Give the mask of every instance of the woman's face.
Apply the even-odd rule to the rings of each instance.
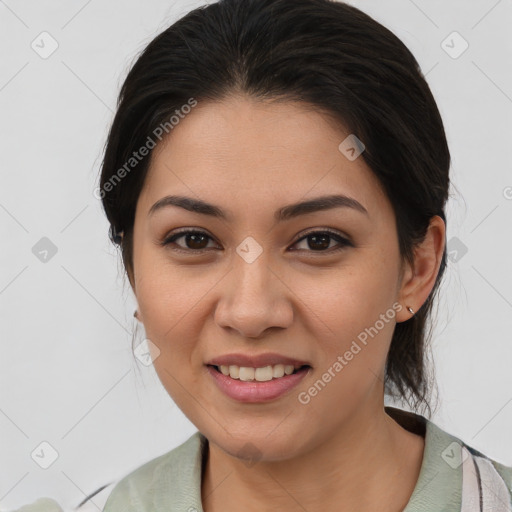
[[[250,446],[262,459],[275,460],[296,456],[331,438],[354,418],[369,417],[382,409],[385,362],[395,324],[410,317],[400,299],[400,261],[395,219],[390,202],[362,158],[338,148],[348,135],[316,110],[299,103],[264,104],[243,96],[219,102],[199,104],[175,126],[163,143],[154,150],[149,174],[138,201],[134,229],[134,288],[147,338],[159,349],[152,349],[156,373],[176,404],[208,439],[235,456]],[[150,210],[166,196],[181,196],[213,206],[194,210],[169,204]],[[233,356],[224,361],[236,377],[237,366],[263,368],[253,376],[266,381],[251,381],[251,370],[241,369],[238,379],[221,374],[209,364],[222,357]],[[290,206],[333,195],[350,197],[353,203],[324,202],[324,208]],[[296,366],[309,365],[297,374],[280,377],[279,361],[290,363],[293,358]],[[163,243],[179,231],[201,232],[179,235],[165,246]],[[257,361],[242,360],[240,356],[264,356]]]

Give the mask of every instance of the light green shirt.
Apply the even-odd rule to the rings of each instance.
[[[106,503],[103,512],[147,512],[166,511],[203,512],[201,501],[201,477],[203,458],[206,454],[207,440],[201,433],[196,432],[184,443],[173,450],[147,463],[128,475],[115,486]],[[487,461],[496,469],[501,478],[501,484],[506,492],[503,512],[509,511],[512,501],[512,469],[489,459],[479,452],[469,447],[457,438],[449,434],[422,416],[386,406],[386,412],[405,428],[425,437],[425,447],[423,460],[418,480],[407,506],[403,512],[461,512],[462,498],[464,446],[474,455]],[[474,503],[470,510],[479,511],[479,505]],[[480,485],[487,485],[481,474]]]
[[[386,412],[406,429],[425,437],[424,455],[418,480],[404,512],[512,512],[512,469],[489,458],[461,441],[422,416],[391,407],[385,407]],[[140,466],[116,483],[106,501],[103,512],[203,512],[201,500],[201,479],[203,464],[207,453],[208,441],[200,432],[196,432],[187,441],[170,451]],[[60,508],[41,508],[33,505],[19,510],[30,512],[49,512]],[[76,511],[81,512],[81,506]]]

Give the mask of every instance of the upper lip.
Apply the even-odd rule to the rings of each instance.
[[[241,367],[247,367],[258,368],[280,364],[287,365],[293,365],[295,369],[299,368],[305,365],[311,366],[307,362],[275,353],[268,353],[251,356],[244,354],[238,354],[235,353],[218,356],[205,364],[210,365],[218,366],[225,365],[235,365]]]

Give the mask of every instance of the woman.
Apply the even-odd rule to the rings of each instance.
[[[448,198],[450,155],[440,114],[415,58],[396,36],[361,11],[346,4],[324,0],[223,0],[193,11],[156,37],[140,56],[124,82],[106,148],[98,191],[138,304],[136,315],[144,327],[155,369],[165,389],[199,431],[181,446],[147,463],[108,488],[105,512],[167,510],[216,512],[234,510],[332,510],[393,512],[511,510],[512,469],[485,456],[430,422],[430,396],[435,384],[429,375],[427,326],[446,264],[445,205]],[[415,413],[384,406],[384,394],[406,402]]]

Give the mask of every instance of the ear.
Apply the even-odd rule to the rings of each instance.
[[[445,243],[445,224],[441,216],[435,215],[431,219],[424,239],[422,243],[414,249],[414,265],[406,264],[403,270],[401,282],[398,296],[398,300],[403,307],[396,315],[397,323],[408,320],[413,315],[406,309],[409,305],[416,313],[427,299],[435,284],[444,251]]]

